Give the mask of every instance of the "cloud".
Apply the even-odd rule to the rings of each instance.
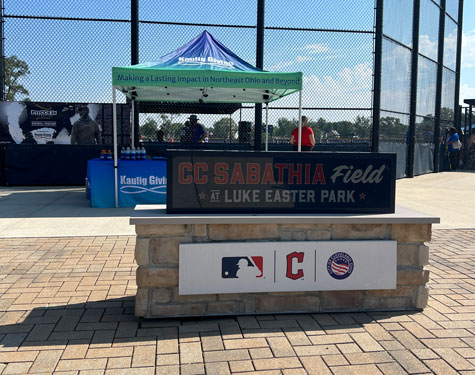
[[[433,41],[430,40],[430,36],[428,35],[423,34],[419,36],[419,53],[423,54],[425,56],[429,57],[433,59],[437,59],[438,49],[438,43],[437,39]]]
[[[323,44],[310,44],[298,49],[299,50],[303,50],[310,54],[316,54],[329,51],[330,50],[329,47]]]
[[[323,57],[324,60],[341,59],[345,57],[344,55],[340,55],[334,54],[336,55],[327,55]]]
[[[297,56],[296,61],[297,62],[303,62],[312,60],[312,58],[311,57],[301,56]]]
[[[457,28],[453,28],[449,33],[445,35],[444,40],[444,65],[454,70],[455,70],[456,66],[457,43]]]
[[[279,71],[290,66],[312,60],[312,58],[307,56],[298,56],[293,60],[283,62],[279,62],[279,63],[268,68],[268,70],[273,71]]]
[[[337,108],[367,108],[371,107],[372,84],[372,62],[367,62],[350,67],[346,67],[334,74],[329,75],[324,72],[317,72],[303,76],[303,106],[310,107]],[[298,106],[298,96],[292,95],[275,102],[277,106]]]
[[[475,30],[471,30],[463,33],[462,42],[462,68],[475,68]]]

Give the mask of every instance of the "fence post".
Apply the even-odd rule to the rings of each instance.
[[[413,5],[413,30],[412,41],[413,47],[412,52],[411,71],[410,106],[409,129],[409,142],[407,164],[408,177],[414,177],[414,163],[415,159],[414,155],[415,151],[415,135],[416,119],[417,97],[418,62],[419,46],[419,35],[420,13],[420,0],[414,0]]]
[[[473,108],[471,103],[469,106],[469,135],[471,136],[473,133],[472,125],[473,117],[472,118],[473,113],[472,108]]]
[[[436,92],[435,115],[434,142],[435,146],[434,153],[434,171],[435,173],[439,172],[440,166],[439,167],[440,145],[440,136],[441,112],[442,90],[443,68],[444,39],[445,31],[445,18],[446,0],[441,0],[441,8],[439,22],[438,56],[437,63],[438,63],[437,70]]]
[[[131,65],[138,64],[139,62],[139,0],[131,0]],[[131,105],[134,107],[132,112],[134,117],[133,120],[134,126],[134,143],[132,146],[138,145],[139,139],[139,107],[137,101],[133,100]]]
[[[372,133],[371,150],[373,152],[379,152],[379,139],[380,117],[381,95],[381,86],[382,64],[382,55],[383,33],[383,8],[384,0],[376,0],[375,38],[375,45],[374,68],[373,109],[372,113],[373,119]]]
[[[456,110],[459,108],[460,88],[461,59],[462,41],[463,4],[463,0],[459,0],[459,4],[457,26],[457,49],[456,60],[455,75],[456,73],[455,82],[455,87],[454,110],[454,123],[459,131],[461,127],[461,110]]]
[[[256,53],[256,67],[262,69],[263,69],[264,51],[264,26],[265,4],[265,0],[257,0],[257,20]],[[255,121],[254,144],[254,150],[262,150],[262,104],[256,102],[255,107]]]
[[[0,101],[4,101],[5,99],[5,78],[4,55],[4,0],[0,0]]]

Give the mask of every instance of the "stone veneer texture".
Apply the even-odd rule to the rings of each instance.
[[[135,255],[138,266],[136,278],[138,288],[136,296],[135,313],[137,317],[153,318],[162,317],[299,312],[312,312],[422,309],[427,305],[429,272],[423,268],[429,261],[429,248],[423,243],[431,240],[431,224],[171,224],[136,225],[137,238]],[[241,242],[252,241],[317,241],[319,240],[397,240],[397,289],[391,290],[328,291],[267,293],[220,294],[182,296],[178,295],[178,256],[180,243],[193,243],[231,241]]]

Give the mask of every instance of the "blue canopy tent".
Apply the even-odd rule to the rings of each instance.
[[[115,113],[116,103],[116,89],[120,91],[133,101],[149,101],[193,103],[266,103],[266,152],[268,148],[268,103],[293,93],[299,92],[299,136],[301,132],[301,108],[302,72],[270,72],[257,68],[244,61],[218,41],[208,31],[204,31],[182,47],[162,57],[156,62],[151,62],[125,67],[112,67],[114,117],[114,166],[117,167],[116,117]],[[132,122],[132,129],[136,126]],[[299,152],[301,146],[299,141]]]

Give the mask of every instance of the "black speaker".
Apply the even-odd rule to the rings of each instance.
[[[250,142],[251,138],[251,131],[252,123],[247,121],[240,121],[238,124],[238,139],[240,143],[246,143]]]

